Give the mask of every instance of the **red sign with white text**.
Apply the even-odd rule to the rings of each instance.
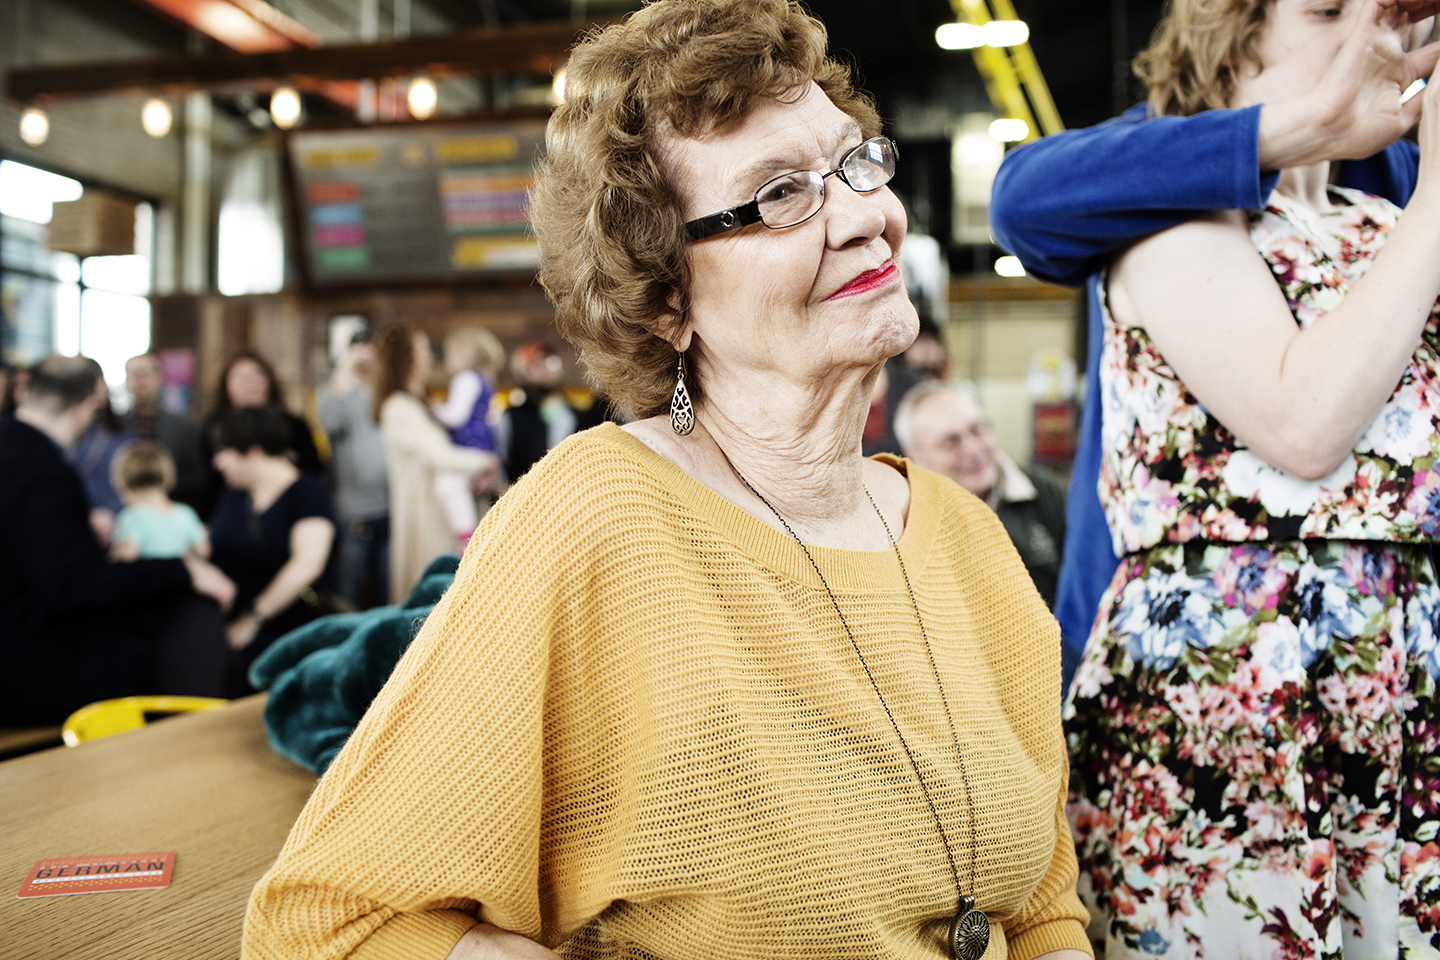
[[[170,885],[176,856],[175,852],[160,852],[107,856],[94,856],[45,859],[36,862],[19,889],[16,899],[21,899],[92,893],[160,889]]]

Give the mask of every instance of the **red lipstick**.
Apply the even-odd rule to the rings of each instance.
[[[861,294],[884,286],[899,279],[899,270],[892,258],[877,268],[861,273],[827,299],[834,300]]]

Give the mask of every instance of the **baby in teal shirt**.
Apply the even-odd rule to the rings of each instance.
[[[167,497],[175,482],[176,468],[172,457],[162,444],[141,439],[126,445],[116,456],[112,465],[114,487],[127,505],[117,515],[112,538],[111,559],[120,560],[179,558],[187,554],[207,558],[210,552],[208,532],[193,509],[187,505],[173,502]]]

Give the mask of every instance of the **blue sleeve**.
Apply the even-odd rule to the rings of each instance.
[[[111,475],[111,464],[118,451],[132,438],[127,434],[115,434],[103,428],[97,423],[84,433],[71,452],[72,463],[81,477],[91,509],[105,509],[117,515],[126,505],[114,487]]]
[[[1418,175],[1419,151],[1418,145],[1408,140],[1399,140],[1377,155],[1365,160],[1348,162],[1343,165],[1339,180],[1342,185],[1383,197],[1402,207],[1407,204],[1415,188]]]
[[[1102,596],[1120,562],[1113,550],[1111,535],[1097,492],[1102,450],[1099,369],[1102,340],[1101,317],[1098,300],[1099,277],[1091,277],[1088,287],[1088,321],[1085,400],[1081,411],[1080,440],[1073,465],[1066,507],[1066,532],[1058,578],[1055,612],[1062,634],[1062,691],[1068,687],[1088,637]]]
[[[996,176],[989,210],[992,229],[999,245],[1018,256],[1031,276],[1069,286],[1080,286],[1116,248],[1145,235],[1192,219],[1199,211],[1219,209],[1257,209],[1275,185],[1274,174],[1263,178],[1258,168],[1259,105],[1237,110],[1214,110],[1188,117],[1147,118],[1142,104],[1118,117],[1094,127],[1055,134],[1009,152]]]

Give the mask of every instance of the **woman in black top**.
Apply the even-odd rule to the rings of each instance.
[[[211,434],[216,451],[212,461],[227,483],[209,525],[214,563],[236,582],[237,598],[226,636],[236,654],[234,694],[247,692],[242,672],[275,638],[311,620],[320,613],[315,590],[323,588],[335,532],[331,499],[321,480],[302,471],[286,456],[288,428],[282,416],[268,406],[234,408],[219,419]]]

